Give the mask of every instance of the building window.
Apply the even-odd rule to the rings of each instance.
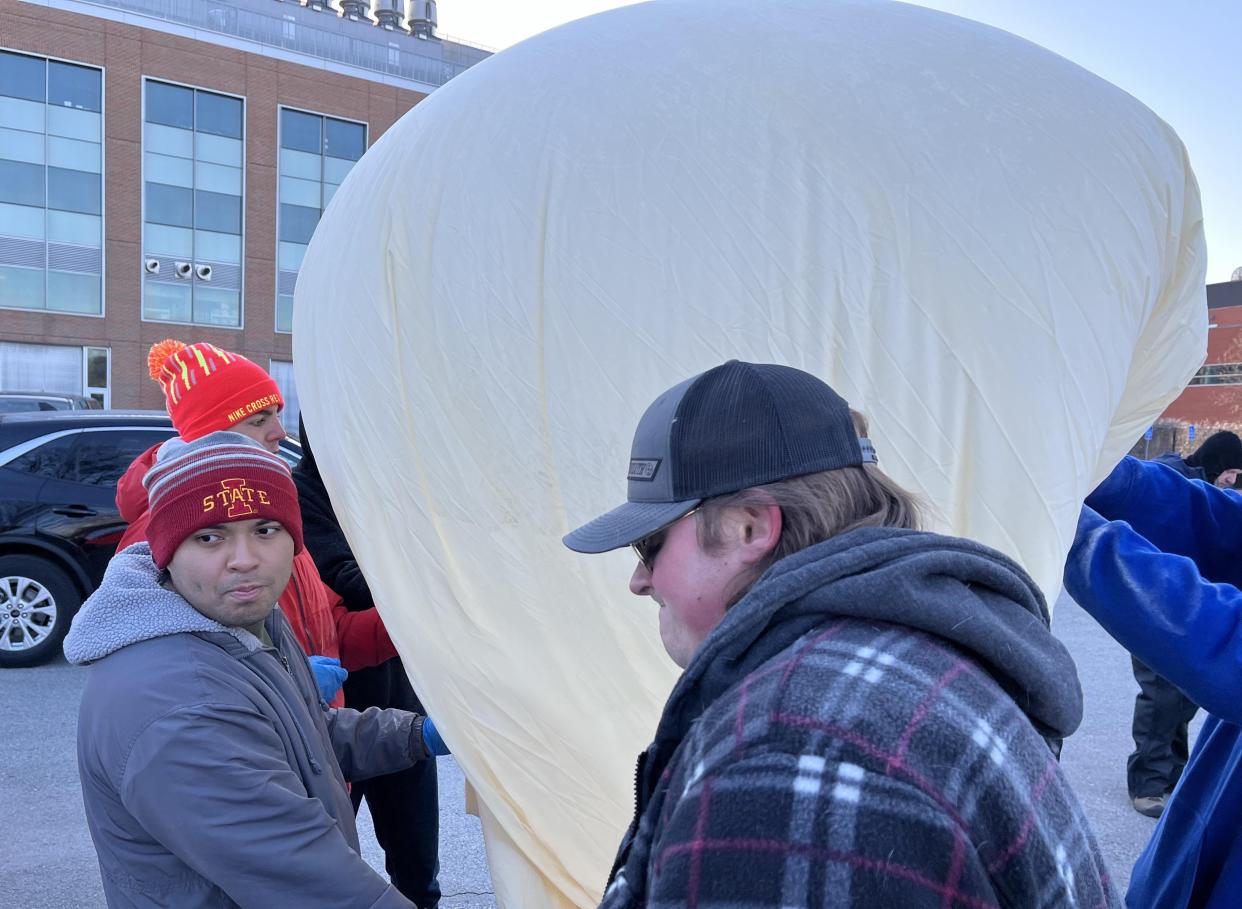
[[[0,307],[89,315],[102,315],[102,75],[100,69],[0,50]]]
[[[1237,385],[1242,384],[1242,363],[1230,363],[1226,364],[1211,364],[1202,366],[1190,381],[1189,385]]]
[[[110,349],[106,347],[87,347],[32,344],[0,341],[0,389],[11,391],[50,392],[88,396],[97,399],[105,408],[110,407]]]
[[[300,406],[296,386],[293,363],[288,361],[282,361],[271,359],[269,371],[280,391],[285,403],[280,416],[283,427],[288,434],[297,436],[299,431]]]
[[[322,213],[346,175],[366,150],[366,125],[285,108],[280,108],[276,332],[292,332],[293,293],[297,275],[311,237]]]
[[[203,90],[149,80],[145,81],[143,161],[144,191],[143,267],[144,271],[143,318],[150,320],[237,328],[242,325],[244,117],[242,99]]]
[[[105,347],[83,347],[83,394],[99,401],[103,408],[111,408],[110,387],[110,349]]]

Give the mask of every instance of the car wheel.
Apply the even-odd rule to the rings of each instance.
[[[61,646],[72,619],[82,600],[76,588],[64,571],[51,562],[34,556],[11,555],[0,557],[0,667],[17,667],[38,665],[51,659],[61,652]]]

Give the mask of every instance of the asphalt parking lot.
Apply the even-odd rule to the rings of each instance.
[[[0,671],[0,802],[4,807],[4,824],[0,839],[0,860],[5,870],[4,905],[25,909],[95,909],[104,905],[99,873],[80,802],[74,744],[77,704],[86,674],[61,660],[38,668]],[[1086,696],[1086,715],[1081,730],[1064,745],[1063,764],[1082,801],[1117,881],[1123,890],[1133,863],[1156,822],[1138,815],[1129,806],[1125,788],[1125,759],[1130,749],[1129,728],[1135,686],[1126,654],[1069,600],[1059,603],[1053,627],[1075,655]],[[442,909],[483,909],[495,906],[478,820],[464,813],[462,775],[454,761],[441,758],[441,881],[444,894]],[[384,865],[364,811],[359,824],[365,858],[381,871]]]

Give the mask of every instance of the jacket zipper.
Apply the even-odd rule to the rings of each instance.
[[[294,724],[298,731],[310,765],[313,772],[317,774],[323,774],[322,767],[315,757],[308,737],[300,722],[294,716]],[[282,666],[296,687],[297,683],[293,676],[290,663],[274,639],[271,648],[279,660]]]
[[[634,815],[605,886],[605,891],[610,887],[617,875],[627,863],[637,836],[642,806],[642,779],[650,748],[641,753],[637,759],[634,776]]]

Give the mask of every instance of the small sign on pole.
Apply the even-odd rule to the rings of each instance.
[[[1195,438],[1195,428],[1194,424],[1189,424],[1188,431],[1188,441],[1193,442]]]
[[[1146,431],[1144,437],[1146,441],[1150,442],[1153,438],[1153,428],[1149,426]]]

